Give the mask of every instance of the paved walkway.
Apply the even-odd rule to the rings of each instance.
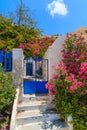
[[[22,102],[18,104],[16,120],[16,130],[70,130],[68,126],[66,125],[64,121],[61,120],[61,118],[60,114],[56,113],[55,108],[54,110],[54,106],[52,102],[50,102],[49,97],[50,96],[44,95],[37,95],[39,96],[33,95],[23,95],[23,97]]]

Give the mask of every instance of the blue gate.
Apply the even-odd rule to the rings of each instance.
[[[46,85],[47,81],[31,81],[27,79],[24,79],[24,83],[23,81],[24,85],[24,94],[43,94],[48,93],[48,89],[45,87],[45,83]]]
[[[24,69],[26,74],[25,74],[24,78],[25,77],[23,82],[24,90],[24,94],[41,94],[48,93],[48,90],[45,86],[46,82],[47,84],[48,78],[48,61],[49,60],[36,57],[32,57],[34,58],[30,58],[24,59],[25,69]]]
[[[12,52],[8,52],[0,50],[0,63],[2,63],[4,70],[5,71],[12,71]]]

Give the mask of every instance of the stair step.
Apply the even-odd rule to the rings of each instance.
[[[58,120],[54,120],[56,121],[48,121],[36,123],[32,123],[27,125],[22,125],[21,127],[21,124],[18,128],[18,130],[69,130],[69,128],[66,124],[65,122]]]
[[[18,112],[16,118],[16,122],[17,130],[36,130],[34,129],[39,130],[69,130],[69,128],[66,124],[65,122],[61,122],[60,120],[61,118],[60,114],[56,113],[57,112],[53,109],[55,108],[54,106],[54,102],[50,100],[50,99],[49,95],[33,95],[35,94],[29,95],[30,94],[24,95],[23,93],[22,102],[18,104],[17,109]]]
[[[43,111],[47,109],[48,107],[48,105],[46,104],[34,104],[32,105],[28,104],[30,105],[23,103],[25,104],[18,105],[18,109],[17,107],[18,111],[22,111],[35,110],[42,110]]]
[[[23,95],[23,102],[36,101],[48,101],[50,97],[48,96],[50,95],[39,95],[31,94],[33,95],[25,94],[27,95]]]
[[[39,100],[35,101],[32,101],[34,102],[30,101],[26,102],[23,101],[17,105],[22,105],[25,104],[23,105],[27,104],[30,105],[35,104],[40,105],[47,104],[49,102],[47,101],[42,101],[44,100],[40,101]]]
[[[17,109],[19,110],[17,111],[22,111],[35,110],[42,110],[43,111],[47,109],[53,109],[54,108],[54,104],[49,104],[45,101],[41,101],[43,102],[39,101],[33,102],[35,101],[32,102],[34,103],[30,102],[28,103],[24,102],[20,104],[19,104]]]
[[[18,113],[17,116],[17,124],[19,125],[28,124],[34,122],[39,122],[43,121],[41,122],[45,121],[49,121],[56,120],[60,119],[60,114],[58,114],[53,111],[45,112],[41,112],[38,110],[32,111],[34,110],[30,111],[27,111]]]

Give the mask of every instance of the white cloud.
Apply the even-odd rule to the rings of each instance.
[[[58,15],[66,15],[68,12],[67,8],[63,0],[53,0],[53,2],[49,3],[47,7],[50,12],[51,15],[53,16],[57,14]]]

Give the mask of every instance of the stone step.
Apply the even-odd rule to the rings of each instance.
[[[17,110],[18,108],[18,112],[21,111],[36,110],[42,110],[43,111],[47,109],[48,107],[48,105],[46,104],[32,104],[32,105],[25,103],[18,105]]]
[[[25,94],[27,95],[23,95],[22,101],[24,102],[35,101],[49,101],[50,97],[49,95],[39,95],[31,94],[33,95]]]
[[[49,101],[41,100],[31,101],[31,100],[27,102],[23,101],[20,103],[18,103],[18,105],[25,104],[31,105],[34,104],[39,104],[37,105],[41,104],[41,105],[49,103]]]
[[[54,120],[56,121],[48,121],[36,123],[32,123],[27,125],[21,125],[23,126],[19,125],[17,130],[69,130],[69,128],[64,121],[58,120]]]
[[[18,125],[22,125],[31,123],[40,122],[48,121],[57,120],[61,118],[60,116],[61,115],[54,112],[55,111],[51,111],[47,112],[49,111],[45,112],[42,112],[38,110],[30,110],[32,111],[19,112],[17,115],[17,123]]]
[[[28,103],[24,102],[20,104],[19,103],[17,109],[18,111],[22,111],[35,110],[42,110],[43,111],[47,109],[54,109],[54,104],[49,104],[48,102],[44,101],[38,101],[34,102],[33,100],[33,103],[31,102]]]

